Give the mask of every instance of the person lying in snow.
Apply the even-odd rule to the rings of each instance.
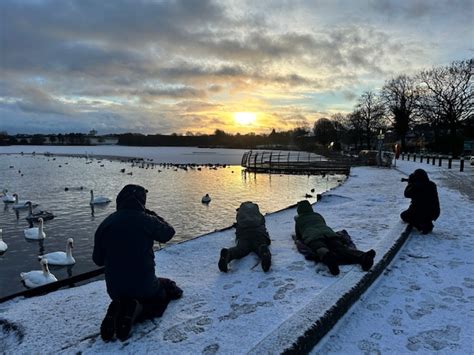
[[[261,260],[261,264],[263,271],[267,272],[270,268],[271,264],[271,254],[268,246],[271,244],[268,232],[265,226],[265,217],[260,213],[258,205],[249,201],[241,204],[237,211],[235,229],[236,227],[236,246],[228,249],[224,247],[220,253],[220,258],[218,264],[220,271],[224,272],[228,272],[228,263],[232,260],[242,258],[252,252],[256,253]]]
[[[313,211],[311,204],[307,200],[303,200],[297,203],[297,216],[295,216],[295,227],[296,239],[301,241],[315,253],[315,261],[320,261],[327,265],[332,275],[339,275],[339,265],[346,264],[361,264],[363,271],[368,271],[372,266],[376,252],[372,249],[366,252],[361,251],[354,248],[349,245],[346,239],[339,235],[326,225],[326,223],[322,215]]]
[[[428,175],[424,169],[418,169],[408,176],[408,184],[405,189],[404,194],[405,198],[411,198],[411,203],[408,209],[402,212],[400,216],[403,221],[415,227],[423,234],[430,233],[433,229],[433,222],[440,216],[440,207],[436,184],[428,179]]]
[[[169,302],[182,297],[182,291],[172,280],[156,277],[153,245],[155,241],[164,243],[170,240],[175,233],[174,228],[154,212],[145,208],[146,198],[146,190],[140,185],[126,185],[116,197],[117,211],[108,216],[99,226],[95,234],[95,240],[92,259],[99,266],[105,266],[105,278],[107,291],[112,301],[109,306],[100,328],[101,338],[106,341],[111,340],[115,334],[122,342],[129,337],[133,322],[161,316],[165,310]]]

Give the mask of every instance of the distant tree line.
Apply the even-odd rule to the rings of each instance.
[[[444,66],[422,71],[413,76],[402,75],[389,79],[378,93],[371,91],[364,92],[360,97],[353,111],[348,114],[336,114],[328,118],[322,118],[315,122],[313,129],[315,140],[324,145],[334,141],[336,145],[343,143],[353,146],[355,150],[363,148],[374,148],[379,132],[392,134],[390,138],[400,141],[403,151],[419,149],[421,147],[434,151],[457,155],[462,152],[464,139],[474,139],[474,117],[473,113],[474,99],[472,78],[474,59],[460,61],[455,61],[448,66]],[[407,135],[411,135],[412,142],[407,143]],[[413,144],[413,138],[419,145]]]

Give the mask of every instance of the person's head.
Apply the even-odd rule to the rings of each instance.
[[[139,185],[129,184],[124,187],[119,193],[116,198],[117,210],[122,209],[132,209],[145,210],[146,196],[147,190],[143,187]]]
[[[427,182],[430,180],[426,171],[422,169],[416,169],[411,175],[411,180],[414,182]]]
[[[306,213],[312,213],[313,211],[311,204],[306,200],[302,200],[297,203],[297,211],[298,215]]]

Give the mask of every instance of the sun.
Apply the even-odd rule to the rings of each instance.
[[[234,118],[237,123],[241,125],[249,125],[255,122],[256,120],[256,113],[252,112],[238,112],[234,113]]]

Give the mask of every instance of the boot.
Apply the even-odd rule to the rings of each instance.
[[[269,271],[271,264],[271,254],[269,249],[267,245],[261,245],[259,248],[259,254],[261,258],[261,265],[264,272],[265,272]]]
[[[120,302],[120,307],[116,323],[116,334],[117,338],[123,342],[129,337],[133,324],[141,311],[142,307],[138,301],[134,299],[124,300]]]
[[[218,264],[218,266],[221,272],[227,272],[228,270],[229,254],[229,250],[225,248],[223,248],[220,253],[220,258]]]
[[[120,305],[119,301],[113,300],[110,304],[108,308],[105,316],[101,324],[100,329],[101,338],[105,341],[111,341],[115,333],[115,325]]]
[[[340,272],[337,261],[337,259],[336,255],[332,252],[327,252],[322,259],[322,262],[326,265],[327,265],[332,275],[338,275]]]
[[[430,222],[422,223],[420,223],[420,228],[421,234],[426,234],[430,233],[433,229],[433,224],[430,220]]]
[[[363,270],[365,271],[369,271],[373,265],[375,254],[376,256],[376,252],[372,249],[366,252],[361,256],[361,260],[360,264]]]

